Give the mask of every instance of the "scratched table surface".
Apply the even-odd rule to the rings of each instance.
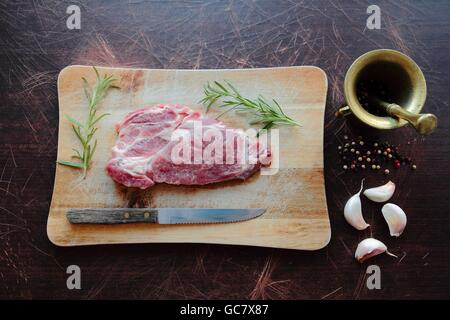
[[[179,1],[90,1],[84,4],[79,1],[1,1],[0,15],[0,298],[134,299],[323,299],[408,299],[449,298],[450,286],[449,256],[450,160],[450,116],[448,99],[450,80],[450,1],[376,1],[381,10],[381,30],[366,29],[367,8],[373,1]],[[57,144],[58,111],[56,81],[59,70],[71,64],[153,68],[249,68],[303,65],[317,65],[326,71],[329,82],[325,126],[325,174],[327,198],[332,229],[331,241],[325,249],[308,252],[224,245],[170,244],[125,245],[61,248],[52,245],[46,235],[46,226],[54,179]],[[420,137],[410,128],[381,133],[369,130],[350,117],[345,120],[334,115],[343,98],[342,90],[344,73],[353,60],[364,52],[379,48],[397,49],[411,56],[423,69],[428,85],[426,110],[439,116],[439,128],[432,136]],[[340,168],[336,147],[343,134],[370,136],[375,135],[401,145],[403,152],[413,158],[419,168],[413,172],[404,168],[389,175],[400,187],[394,199],[408,214],[408,224],[402,238],[392,239],[377,206],[364,202],[365,215],[372,228],[359,232],[352,229],[343,219],[343,203],[357,189],[363,174],[346,174]],[[381,269],[381,290],[369,290],[366,285],[368,264],[361,265],[352,258],[358,242],[370,235],[386,243],[398,259],[383,255],[371,260]],[[81,290],[68,290],[66,286],[68,265],[78,265],[81,269]],[[69,4],[78,4],[81,10],[81,30],[69,30],[66,25]],[[383,174],[365,174],[371,186],[384,181]]]

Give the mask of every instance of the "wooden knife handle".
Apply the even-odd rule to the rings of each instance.
[[[66,216],[70,223],[77,224],[112,224],[135,223],[158,223],[158,209],[142,208],[84,208],[80,209],[72,208],[74,209],[67,209]]]

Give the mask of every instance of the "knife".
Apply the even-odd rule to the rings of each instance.
[[[112,224],[135,223],[175,224],[197,224],[238,222],[253,219],[263,214],[267,210],[262,208],[242,209],[228,209],[222,208],[218,209],[210,208],[81,208],[73,208],[66,211],[66,216],[70,223],[77,224]]]

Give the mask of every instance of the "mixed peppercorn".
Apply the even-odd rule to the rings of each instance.
[[[390,173],[389,168],[399,169],[402,166],[408,166],[414,170],[418,167],[413,163],[411,158],[406,157],[399,153],[399,147],[392,144],[387,141],[383,142],[377,141],[365,141],[360,135],[357,139],[351,140],[345,134],[344,139],[344,143],[337,147],[339,155],[342,161],[342,168],[347,171],[365,170],[368,169],[381,171],[386,175]]]
[[[373,101],[369,100],[372,95],[383,101],[392,103],[393,101],[391,95],[381,82],[372,79],[369,81],[363,81],[358,83],[357,88],[357,97],[359,102],[368,112],[372,114],[380,117],[384,117],[388,116],[384,110],[377,105],[374,105]]]

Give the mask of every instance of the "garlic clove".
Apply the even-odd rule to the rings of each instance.
[[[344,208],[344,216],[347,222],[351,225],[358,230],[363,230],[370,226],[368,225],[363,217],[361,205],[360,194],[363,188],[363,184],[364,178],[361,183],[361,187],[358,193],[352,196],[347,202]]]
[[[403,232],[407,222],[407,218],[405,213],[400,207],[396,205],[391,203],[387,203],[381,209],[383,216],[386,221],[388,225],[391,236],[399,237]]]
[[[356,250],[355,255],[356,260],[357,260],[361,263],[372,257],[380,254],[386,252],[387,254],[397,258],[397,256],[387,251],[387,248],[385,244],[378,240],[373,238],[367,238],[359,243]]]
[[[376,202],[383,202],[387,201],[391,198],[394,193],[395,189],[395,185],[393,182],[389,181],[384,185],[378,187],[372,188],[365,190],[363,194],[368,198],[373,201]]]

